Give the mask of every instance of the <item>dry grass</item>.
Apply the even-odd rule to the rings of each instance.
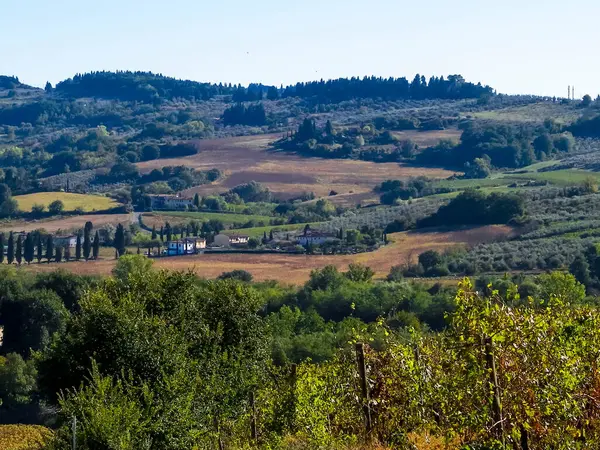
[[[277,280],[285,283],[299,285],[308,280],[311,270],[333,264],[340,269],[344,269],[351,263],[359,263],[367,265],[374,269],[377,277],[384,278],[393,266],[405,263],[411,258],[416,259],[419,254],[431,248],[440,251],[458,245],[472,245],[482,242],[487,242],[510,234],[511,228],[504,226],[485,226],[454,231],[407,232],[390,235],[392,241],[389,245],[374,252],[354,255],[334,255],[320,256],[259,254],[255,255],[245,254],[217,254],[195,255],[156,259],[155,267],[173,270],[192,270],[202,277],[214,278],[224,272],[239,269],[246,270],[253,274],[255,280]],[[51,271],[58,267],[78,273],[108,275],[116,263],[109,259],[84,263],[36,264],[26,268],[33,271]]]
[[[116,226],[119,223],[130,223],[132,216],[129,214],[99,214],[97,215],[80,215],[50,220],[28,221],[18,220],[0,223],[0,231],[19,231],[30,232],[38,229],[42,229],[54,233],[60,230],[64,231],[81,230],[87,221],[91,221],[96,228],[108,224],[112,224]]]
[[[269,150],[269,144],[281,136],[277,134],[199,141],[199,154],[185,158],[163,159],[138,163],[138,167],[143,172],[169,165],[184,165],[202,170],[217,168],[225,172],[225,177],[216,183],[190,189],[184,192],[191,195],[197,192],[203,195],[224,192],[237,185],[254,180],[264,184],[280,198],[289,198],[305,192],[314,192],[318,196],[327,196],[332,189],[341,194],[371,192],[375,185],[385,180],[424,175],[434,178],[447,178],[454,173],[443,169],[404,166],[396,163],[376,163],[361,161],[313,158],[305,158],[292,154]],[[424,136],[428,133],[418,133]]]
[[[0,449],[5,450],[33,450],[42,449],[52,436],[52,431],[45,427],[34,425],[0,425]]]
[[[462,134],[462,130],[454,129],[447,129],[443,130],[421,131],[413,130],[399,131],[391,133],[400,140],[411,140],[420,147],[423,148],[437,145],[441,139],[447,139],[458,142]]]

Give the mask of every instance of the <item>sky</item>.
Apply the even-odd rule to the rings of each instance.
[[[461,74],[468,80],[490,85],[501,93],[567,96],[567,85],[574,85],[577,97],[600,94],[600,60],[597,56],[600,28],[594,24],[600,15],[600,2],[596,0],[423,0],[350,0],[256,1],[224,0],[209,2],[202,0],[1,0],[3,21],[0,27],[0,74],[17,76],[26,84],[42,86],[48,81],[54,84],[77,73],[99,70],[144,70],[196,81],[239,83],[260,82],[271,85],[290,84],[301,81],[368,75],[404,77]]]

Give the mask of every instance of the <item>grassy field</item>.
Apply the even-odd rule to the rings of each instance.
[[[572,169],[568,169],[564,170],[560,170],[545,172],[534,172],[523,174],[513,174],[507,175],[507,178],[521,180],[530,180],[547,181],[552,184],[560,186],[565,186],[583,183],[586,179],[590,178],[594,179],[597,183],[600,183],[600,175],[599,173],[582,170]]]
[[[581,109],[568,105],[563,105],[559,103],[543,102],[528,105],[473,113],[473,116],[480,119],[499,121],[520,122],[541,122],[550,117],[560,123],[569,123],[577,119],[581,114]]]
[[[154,212],[150,214],[143,214],[144,223],[149,226],[163,224],[167,221],[174,223],[179,223],[194,220],[205,222],[211,220],[218,220],[222,222],[226,225],[239,224],[243,224],[250,221],[261,222],[268,224],[273,217],[258,215],[232,214],[224,213],[197,212]]]
[[[41,192],[37,193],[18,196],[13,197],[17,202],[20,210],[25,211],[30,211],[34,205],[43,205],[47,208],[49,204],[56,200],[61,200],[64,204],[64,211],[73,211],[81,207],[85,212],[100,211],[106,210],[120,205],[119,203],[107,197],[96,195],[89,195],[60,192]]]
[[[95,214],[93,215],[79,215],[54,219],[26,221],[22,220],[18,220],[4,221],[0,222],[0,231],[20,231],[29,232],[40,229],[43,229],[49,232],[55,233],[59,231],[69,231],[82,229],[87,221],[91,221],[96,228],[104,225],[111,224],[115,226],[119,223],[128,224],[131,222],[133,216],[130,214]]]
[[[217,168],[224,172],[225,176],[216,183],[200,186],[184,191],[189,196],[197,192],[204,195],[224,192],[236,186],[253,180],[265,184],[278,198],[291,198],[307,192],[313,192],[319,197],[326,196],[333,190],[341,194],[357,194],[371,192],[375,185],[385,180],[414,176],[428,176],[432,178],[447,178],[455,172],[437,168],[426,168],[407,166],[395,163],[378,163],[349,160],[306,158],[293,154],[271,150],[269,144],[280,138],[279,134],[264,135],[199,141],[199,153],[189,157],[142,162],[137,164],[141,172],[148,172],[155,168],[171,165],[183,165],[202,170]],[[418,133],[424,138],[428,133]]]
[[[417,130],[395,131],[391,133],[400,140],[410,140],[422,148],[437,145],[442,139],[451,140],[457,142],[459,141],[463,131],[455,128],[451,128],[443,130],[419,131]]]
[[[299,224],[294,224],[278,225],[259,227],[248,228],[240,229],[226,230],[222,233],[229,235],[233,235],[237,234],[246,235],[252,237],[262,237],[265,233],[269,234],[271,230],[276,231],[290,231],[303,230],[307,223],[301,223]],[[320,223],[309,223],[310,227],[317,227]]]
[[[224,272],[239,269],[247,270],[258,280],[277,280],[287,284],[299,285],[307,281],[312,270],[333,264],[340,269],[344,269],[351,263],[360,263],[372,267],[379,279],[385,277],[393,266],[405,263],[410,259],[414,261],[420,253],[430,249],[441,251],[459,245],[473,245],[503,237],[511,233],[512,229],[506,226],[484,226],[450,231],[407,232],[390,235],[390,244],[374,252],[351,255],[328,255],[324,256],[256,254],[214,254],[161,258],[155,260],[155,267],[176,270],[192,270],[202,277],[215,278]],[[116,261],[109,259],[82,263],[73,262],[57,264],[35,264],[23,268],[33,271],[51,271],[60,268],[78,273],[109,275]]]

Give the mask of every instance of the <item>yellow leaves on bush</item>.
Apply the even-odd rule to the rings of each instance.
[[[52,436],[52,431],[44,427],[35,425],[0,425],[0,449],[5,450],[35,450],[42,449],[45,444],[49,441]]]

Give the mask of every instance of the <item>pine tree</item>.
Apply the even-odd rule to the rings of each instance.
[[[85,226],[84,230],[83,251],[83,255],[86,261],[89,260],[91,249],[91,231],[92,230]]]
[[[15,256],[14,251],[14,237],[12,231],[9,236],[9,238],[7,248],[7,260],[8,264],[12,264],[14,260]]]
[[[97,260],[99,255],[100,243],[99,233],[100,232],[96,231],[94,240],[93,245],[93,257],[96,261]]]
[[[23,244],[20,235],[17,239],[16,246],[16,251],[15,258],[16,260],[18,265],[22,265],[23,253]]]
[[[58,263],[62,261],[63,252],[61,247],[56,247],[55,256],[55,261]]]
[[[114,241],[114,247],[118,255],[118,256],[122,256],[125,252],[125,232],[124,228],[122,224],[118,224],[117,228],[116,229]]]
[[[152,228],[152,233],[151,238],[152,240],[156,240],[157,236],[156,227],[154,224]]]
[[[53,240],[52,235],[48,235],[46,243],[46,255],[47,263],[49,264],[53,258],[54,256],[54,251]]]
[[[4,257],[5,255],[4,252],[4,235],[1,231],[0,234],[0,263],[1,265],[4,261]]]
[[[37,260],[40,264],[43,257],[43,249],[42,238],[41,234],[38,234],[37,237]]]
[[[79,261],[81,259],[82,253],[82,249],[81,234],[79,233],[77,234],[76,247],[76,252],[75,257],[76,261]]]

